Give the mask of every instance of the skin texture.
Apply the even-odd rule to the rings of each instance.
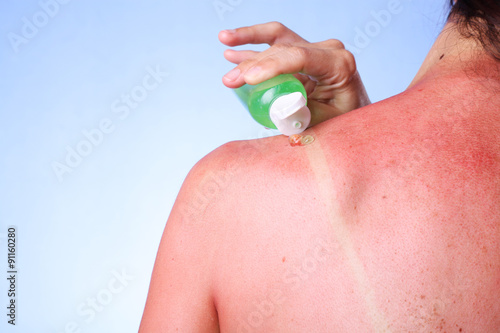
[[[169,218],[159,249],[140,332],[499,332],[500,326],[500,64],[484,54],[474,45],[459,38],[449,23],[429,54],[412,84],[405,92],[383,101],[363,107],[321,123],[303,133],[316,139],[311,145],[291,147],[286,136],[228,143],[202,159],[191,171],[182,188]]]

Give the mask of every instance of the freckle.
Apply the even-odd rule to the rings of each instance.
[[[384,195],[382,198],[385,199],[388,197]]]
[[[422,296],[419,298],[424,299],[427,297],[425,295],[420,295]]]
[[[283,257],[282,260],[283,264],[286,260],[286,257]]]

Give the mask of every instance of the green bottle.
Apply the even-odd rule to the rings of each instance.
[[[282,134],[287,135],[299,134],[307,128],[311,119],[311,115],[307,105],[307,95],[304,87],[300,81],[291,74],[283,74],[256,85],[251,85],[247,84],[234,90],[240,99],[247,107],[252,117],[259,123],[267,128],[278,129]]]

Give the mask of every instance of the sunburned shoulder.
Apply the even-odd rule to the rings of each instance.
[[[232,178],[232,182],[244,183],[246,181],[257,181],[252,176],[262,178],[274,175],[275,172],[280,173],[293,170],[297,164],[299,164],[304,157],[304,144],[296,145],[290,143],[290,138],[283,135],[251,140],[233,141],[224,144],[208,154],[197,163],[190,172],[190,178],[195,182],[210,175],[218,174],[221,177],[228,177]],[[300,137],[308,136],[313,141],[313,135],[305,134]]]
[[[315,157],[321,149],[321,143],[314,130],[310,129],[302,134],[303,137],[310,136],[309,141],[301,145],[291,145],[288,137],[282,135],[254,140],[229,142],[214,150],[197,163],[190,173],[183,186],[178,202],[184,205],[191,211],[202,211],[204,215],[197,218],[219,225],[225,221],[233,221],[237,213],[274,203],[272,207],[267,207],[272,211],[300,199],[300,195],[310,192],[316,180],[313,165],[326,165],[326,160]],[[331,168],[339,168],[338,164],[332,163]],[[250,217],[251,213],[245,216]]]

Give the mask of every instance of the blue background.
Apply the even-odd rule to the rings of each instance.
[[[7,227],[14,224],[18,229],[17,326],[7,325],[7,280],[0,278],[0,331],[5,332],[136,332],[141,318],[158,244],[170,210],[183,180],[192,166],[202,157],[225,142],[274,135],[253,122],[230,89],[222,85],[221,77],[233,67],[223,57],[224,46],[216,38],[220,30],[276,20],[283,23],[311,42],[339,38],[354,52],[360,72],[372,101],[378,101],[400,92],[408,86],[444,23],[447,1],[421,0],[286,1],[282,0],[100,1],[26,1],[4,0],[0,5],[0,258],[1,276],[7,275]],[[146,78],[149,88],[155,81],[148,77],[148,71],[159,69],[163,76],[154,89],[145,90],[142,83]],[[86,155],[78,159],[73,156],[73,167],[67,166],[68,153],[79,149]],[[125,107],[126,94],[135,94],[137,105]],[[114,131],[96,135],[103,121]],[[399,12],[380,18],[380,11],[387,11],[395,5]],[[94,145],[84,135],[93,132]]]

